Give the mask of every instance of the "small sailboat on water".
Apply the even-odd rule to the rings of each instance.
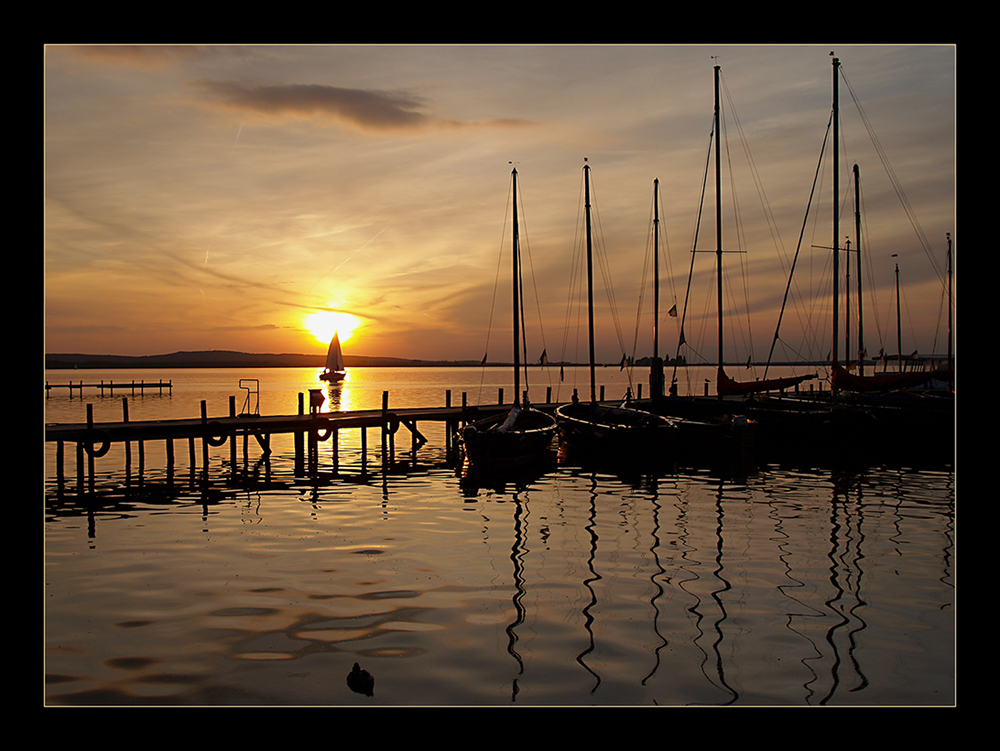
[[[672,421],[659,415],[623,406],[616,406],[599,403],[596,397],[596,385],[593,301],[593,258],[591,220],[590,180],[590,166],[584,164],[587,276],[588,287],[589,331],[590,402],[577,401],[558,407],[555,414],[560,427],[560,455],[584,461],[600,460],[617,464],[659,458],[677,429]]]
[[[520,245],[517,206],[517,171],[515,167],[512,171],[513,233],[512,287],[513,291],[513,347],[514,403],[510,410],[486,417],[466,425],[458,436],[470,464],[480,469],[508,469],[537,465],[552,457],[551,447],[558,427],[552,415],[531,406],[528,400],[527,390],[521,395],[520,368],[523,325],[519,292],[521,285]]]
[[[320,380],[331,382],[337,382],[343,380],[346,376],[346,370],[341,345],[339,339],[339,333],[335,332],[330,343],[327,355],[325,370],[319,377]]]

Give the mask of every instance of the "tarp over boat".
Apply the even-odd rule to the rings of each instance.
[[[834,390],[850,391],[867,393],[892,391],[921,386],[933,380],[939,380],[948,381],[952,380],[952,371],[945,369],[930,371],[877,374],[869,376],[862,376],[849,373],[843,366],[835,362],[832,367],[832,383]]]
[[[720,396],[742,396],[757,393],[779,390],[792,387],[804,381],[816,378],[815,374],[768,379],[742,383],[734,380],[727,376],[721,366],[718,370],[717,385],[717,391]]]

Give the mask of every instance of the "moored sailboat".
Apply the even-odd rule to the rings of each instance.
[[[593,285],[593,258],[590,193],[590,165],[584,164],[585,188],[586,254],[587,266],[589,339],[590,400],[586,403],[574,398],[573,402],[556,408],[556,416],[560,430],[560,456],[568,460],[589,462],[598,461],[619,464],[631,464],[661,459],[677,429],[674,422],[660,415],[638,410],[625,406],[614,406],[598,402],[596,390]]]
[[[346,376],[346,369],[341,346],[339,339],[339,332],[335,332],[330,343],[328,350],[325,368],[324,372],[320,374],[319,379],[330,382],[335,382],[343,380]]]
[[[840,59],[833,57],[834,164],[833,217],[834,226],[833,289],[833,342],[831,372],[832,393],[836,404],[863,408],[871,416],[874,429],[867,440],[880,444],[935,449],[944,456],[954,451],[954,392],[950,329],[951,304],[950,273],[951,258],[950,235],[948,239],[949,283],[948,295],[949,315],[949,353],[946,368],[906,371],[903,366],[899,303],[899,269],[897,263],[896,278],[898,371],[869,374],[853,373],[839,361],[837,346],[838,340],[838,218],[840,213],[839,196],[839,131],[835,125],[839,120],[839,91]],[[947,390],[933,392],[922,390],[935,381],[947,384]],[[858,181],[858,168],[855,164],[855,180]],[[863,354],[863,346],[859,340],[859,349]],[[861,210],[856,209],[856,218]]]
[[[459,433],[459,440],[471,465],[480,468],[505,470],[540,464],[552,459],[552,446],[557,428],[554,416],[529,405],[527,389],[522,396],[520,386],[522,317],[519,292],[521,283],[520,246],[517,206],[517,171],[514,167],[512,174],[513,230],[512,234],[513,344],[514,403],[510,410],[475,421],[465,426]]]

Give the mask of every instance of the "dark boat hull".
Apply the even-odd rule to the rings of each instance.
[[[474,465],[501,468],[507,466],[513,467],[543,461],[552,455],[553,443],[557,430],[556,422],[552,416],[537,409],[520,409],[512,422],[510,413],[488,417],[465,426],[459,434],[461,444],[470,463]]]
[[[555,411],[560,433],[560,458],[569,462],[594,462],[623,465],[666,461],[678,433],[674,422],[660,415],[624,407],[613,407],[596,404],[576,403],[561,406]]]

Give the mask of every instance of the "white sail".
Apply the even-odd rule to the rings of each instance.
[[[326,363],[326,369],[329,371],[340,371],[344,370],[344,362],[338,333],[336,331],[329,346]]]
[[[326,368],[323,374],[319,375],[321,380],[341,380],[345,375],[345,366],[339,338],[339,335],[336,331],[329,346],[326,362]]]

